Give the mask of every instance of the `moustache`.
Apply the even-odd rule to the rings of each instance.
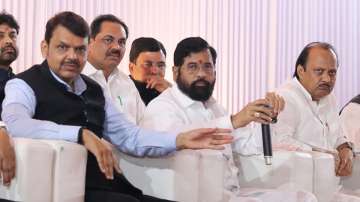
[[[61,66],[66,65],[72,65],[78,67],[76,68],[80,67],[80,62],[77,60],[68,60],[63,62],[62,61]]]
[[[112,49],[106,53],[106,56],[115,56],[120,57],[121,52],[119,52],[121,51],[116,49]]]
[[[199,87],[196,85],[200,83],[206,84],[203,86],[210,86],[210,82],[207,81],[203,79],[199,79],[195,81],[191,84],[191,86],[195,87]]]
[[[17,51],[15,47],[11,45],[7,45],[9,46],[2,47],[0,50],[0,53],[3,53],[4,51],[11,50],[16,53]]]

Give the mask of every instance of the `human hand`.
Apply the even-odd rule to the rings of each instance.
[[[162,92],[168,88],[172,86],[171,83],[164,79],[164,77],[157,75],[155,76],[149,76],[146,81],[147,85],[146,84],[146,88],[149,88],[154,89],[161,93]]]
[[[15,176],[16,165],[15,152],[10,140],[10,138],[7,133],[5,128],[0,128],[0,172],[3,179],[3,183],[5,186],[9,186],[11,181]]]
[[[200,128],[202,129],[197,129],[182,133],[179,134],[176,139],[176,146],[178,150],[185,149],[208,149],[221,150],[226,148],[222,145],[232,143],[233,139],[233,136],[229,133],[232,133],[230,129],[208,128]]]
[[[83,129],[82,137],[84,145],[92,154],[94,154],[97,160],[100,170],[103,172],[107,179],[113,179],[113,168],[117,171],[118,164],[117,159],[115,162],[115,158],[113,154],[111,146],[108,145],[91,131],[87,129]]]
[[[353,158],[353,153],[351,149],[349,148],[343,148],[338,151],[338,162],[336,166],[335,171],[337,176],[348,176],[352,174]]]

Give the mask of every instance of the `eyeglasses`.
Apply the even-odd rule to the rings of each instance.
[[[205,73],[210,74],[214,73],[215,69],[214,65],[211,63],[206,63],[199,65],[201,64],[195,63],[188,63],[185,67],[186,71],[187,71],[192,74],[196,74],[197,73],[202,69]]]
[[[142,64],[139,65],[143,68],[148,69],[150,69],[152,67],[156,67],[161,70],[165,70],[166,68],[166,64],[163,62],[146,62]]]

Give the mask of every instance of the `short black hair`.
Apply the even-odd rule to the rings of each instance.
[[[13,16],[14,15],[12,15],[8,13],[5,10],[0,13],[0,25],[3,24],[5,24],[14,29],[15,29],[17,34],[19,33],[19,26],[17,22]]]
[[[128,38],[129,34],[128,26],[121,20],[114,15],[110,14],[106,14],[104,15],[100,15],[95,18],[92,22],[90,26],[90,36],[91,38],[95,38],[96,36],[100,31],[102,23],[106,21],[120,24],[124,29],[126,34],[126,39]]]
[[[46,25],[45,38],[45,42],[49,43],[55,29],[58,25],[60,25],[64,27],[77,36],[84,38],[89,36],[89,28],[87,22],[80,16],[70,11],[65,11],[59,13],[54,16],[49,20],[48,21]]]
[[[140,37],[142,38],[138,38],[133,41],[131,47],[129,57],[130,62],[135,63],[140,53],[145,52],[156,52],[161,50],[165,56],[166,58],[166,51],[162,43],[159,41],[153,38],[149,37]]]
[[[180,67],[184,62],[184,58],[188,56],[192,53],[198,53],[204,50],[209,49],[210,52],[212,56],[213,62],[215,65],[217,56],[215,49],[209,45],[207,41],[206,41],[200,37],[190,37],[184,39],[178,43],[174,52],[174,65]]]
[[[306,71],[306,65],[309,54],[311,49],[314,48],[321,48],[327,50],[328,50],[334,53],[336,58],[337,68],[339,65],[337,53],[335,49],[331,44],[324,42],[311,42],[305,46],[298,57],[296,61],[294,75],[293,73],[293,77],[299,78],[297,71],[297,68],[300,64]]]

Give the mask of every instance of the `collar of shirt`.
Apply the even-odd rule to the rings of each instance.
[[[88,76],[91,76],[96,78],[96,80],[100,80],[104,82],[104,83],[108,83],[109,82],[114,78],[120,74],[120,70],[117,68],[114,69],[111,73],[107,81],[106,80],[102,70],[96,69],[90,62],[86,62],[86,64],[83,73]]]
[[[305,98],[309,104],[313,107],[317,108],[318,107],[327,106],[328,104],[328,99],[329,95],[326,96],[319,100],[319,102],[313,101],[311,96],[310,94],[303,86],[296,77],[294,77],[291,82],[305,97]]]
[[[212,97],[211,97],[205,102],[204,103],[200,101],[196,101],[192,99],[185,94],[180,90],[176,84],[175,83],[171,89],[174,95],[178,100],[181,105],[185,108],[189,107],[193,105],[203,105],[206,109],[214,104],[216,104],[216,100]]]
[[[74,89],[70,88],[72,87],[60,78],[49,68],[50,71],[52,75],[57,81],[63,84],[66,88],[68,92],[71,92],[77,95],[81,95],[86,89],[87,88],[86,84],[83,79],[82,79],[80,75],[77,76],[74,81]]]

